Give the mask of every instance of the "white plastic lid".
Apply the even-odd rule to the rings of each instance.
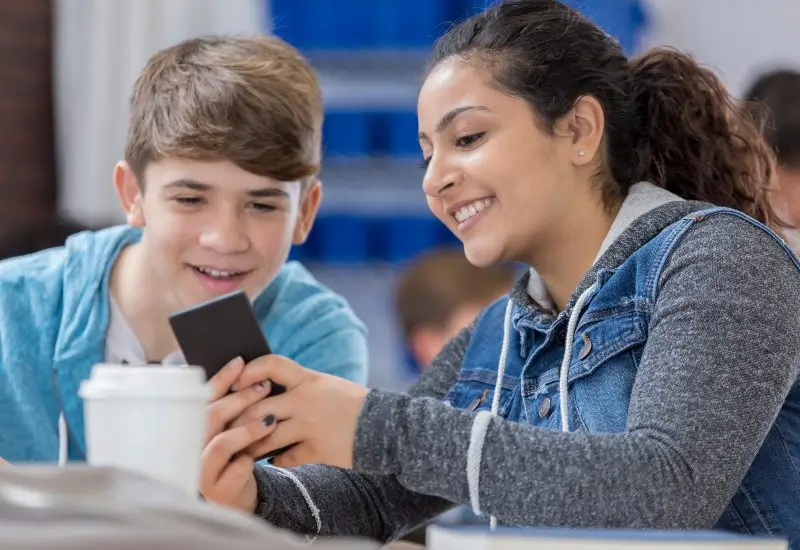
[[[209,400],[211,395],[210,388],[205,385],[205,372],[200,367],[167,365],[137,366],[110,364],[98,364],[93,367],[91,377],[80,384],[79,396],[84,399],[156,398],[167,399]]]

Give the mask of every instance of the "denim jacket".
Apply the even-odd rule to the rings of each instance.
[[[626,432],[629,402],[648,335],[652,307],[658,300],[661,271],[680,238],[697,222],[711,216],[736,216],[755,225],[761,225],[738,212],[722,208],[711,208],[689,214],[670,226],[635,252],[616,269],[598,269],[594,283],[581,293],[570,314],[554,316],[552,312],[516,303],[507,297],[496,302],[479,317],[463,360],[458,380],[444,399],[454,407],[471,411],[490,411],[509,420],[552,430],[605,434]],[[790,533],[800,540],[800,383],[796,382],[738,489],[716,524],[716,528],[747,533]],[[498,337],[498,327],[503,327],[503,338]],[[560,380],[559,372],[566,374],[566,380]],[[569,368],[561,371],[562,362]]]

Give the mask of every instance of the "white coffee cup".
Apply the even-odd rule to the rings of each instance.
[[[83,399],[88,463],[92,466],[113,467],[145,475],[179,489],[192,496],[197,496],[201,464],[201,455],[206,434],[207,408],[210,398],[210,390],[205,383],[205,373],[201,368],[188,366],[135,366],[108,364],[94,365],[90,378],[81,384],[79,395]]]

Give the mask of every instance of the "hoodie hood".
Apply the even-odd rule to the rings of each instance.
[[[109,317],[109,276],[119,254],[125,247],[140,240],[142,231],[128,226],[117,226],[99,231],[79,233],[69,238],[65,244],[66,255],[63,273],[64,278],[61,321],[53,355],[55,383],[63,412],[59,427],[61,444],[66,446],[65,435],[69,434],[69,459],[80,459],[84,457],[85,445],[83,440],[84,426],[82,402],[76,398],[81,381],[88,378],[93,365],[102,360]],[[66,454],[66,448],[60,454]]]
[[[632,186],[599,250],[596,260],[588,272],[583,277],[574,291],[565,310],[566,315],[572,309],[579,296],[594,283],[600,270],[616,269],[636,251],[658,235],[667,227],[690,213],[708,208],[710,204],[697,201],[687,201],[672,193],[647,182],[641,182]],[[532,267],[517,283],[511,293],[511,299],[515,304],[545,311],[552,311],[556,308],[537,272]]]

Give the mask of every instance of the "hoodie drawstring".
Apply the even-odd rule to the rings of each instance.
[[[321,514],[319,509],[314,502],[308,490],[298,477],[290,471],[286,469],[275,466],[270,463],[262,463],[262,465],[274,470],[279,474],[290,479],[301,494],[307,505],[315,521],[316,527],[316,535],[306,535],[305,540],[307,544],[313,543],[320,534],[322,527]]]
[[[491,412],[482,411],[477,414],[473,422],[467,456],[467,478],[471,505],[473,512],[477,515],[481,514],[479,497],[480,483],[480,470],[485,439],[491,419],[498,415],[502,382],[506,366],[511,333],[513,305],[509,297],[506,306],[503,328],[503,338],[491,408]],[[571,360],[575,333],[580,314],[588,298],[597,287],[594,283],[582,293],[575,304],[569,318],[565,343],[565,351],[559,374],[559,402],[561,411],[561,431],[570,432],[568,409],[568,371]],[[492,530],[497,528],[497,517],[490,516],[490,525]]]
[[[590,294],[594,291],[596,286],[594,283],[582,293],[576,302],[570,315],[565,342],[565,350],[559,373],[559,397],[561,424],[561,428],[562,432],[570,432],[568,409],[568,378],[569,366],[571,362],[574,339],[575,332],[581,311]]]
[[[492,417],[497,415],[499,408],[499,401],[510,341],[510,330],[513,307],[512,302],[509,297],[506,305],[501,352],[497,368],[498,372],[492,401],[491,412],[483,411],[477,414],[473,423],[468,450],[467,461],[467,478],[471,504],[473,512],[477,515],[481,514],[479,499],[479,480],[483,446],[490,421]],[[496,526],[496,519],[492,517],[491,522],[493,530]]]
[[[68,433],[66,421],[63,411],[59,413],[58,428],[58,466],[62,467],[66,466],[68,455]]]

